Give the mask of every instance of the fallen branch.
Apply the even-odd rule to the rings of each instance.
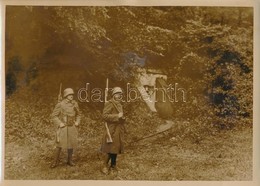
[[[167,131],[171,129],[173,127],[169,127],[171,128],[168,128],[162,131],[152,134],[148,135],[138,139],[131,142],[130,141],[130,145],[131,143],[135,143],[145,139],[150,138],[154,136],[158,135]]]

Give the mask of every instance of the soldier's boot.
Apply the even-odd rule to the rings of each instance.
[[[55,160],[51,165],[50,167],[53,168],[57,167],[59,163],[59,159],[61,151],[61,148],[59,147],[56,148],[55,156]]]
[[[109,171],[113,173],[114,172],[118,172],[119,171],[117,165],[116,167],[117,154],[112,154],[110,155],[111,157],[111,165]]]
[[[108,154],[106,154],[104,159],[103,166],[101,169],[101,172],[104,174],[108,174],[109,170],[108,165],[110,159],[110,155]]]
[[[75,165],[72,160],[73,150],[74,149],[68,149],[68,159],[67,164],[70,166],[75,166]]]

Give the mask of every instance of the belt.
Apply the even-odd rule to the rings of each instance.
[[[72,116],[67,116],[67,119],[66,126],[73,126],[75,123],[75,117],[74,116],[70,117]]]

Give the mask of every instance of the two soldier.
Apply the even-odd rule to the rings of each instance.
[[[117,154],[123,153],[124,149],[123,143],[124,139],[124,134],[125,130],[124,125],[125,118],[124,117],[122,105],[121,103],[123,90],[119,87],[115,87],[112,92],[112,97],[105,105],[103,112],[103,119],[107,122],[108,132],[106,129],[103,135],[101,147],[101,150],[105,155],[103,166],[101,171],[106,174],[111,170],[117,170],[116,164],[117,162]],[[56,151],[55,160],[51,167],[54,168],[58,165],[59,161],[59,157],[62,149],[67,149],[68,153],[68,158],[67,165],[73,166],[72,158],[73,150],[76,146],[78,133],[77,132],[77,128],[80,123],[80,115],[81,115],[78,104],[73,98],[74,92],[70,87],[64,90],[63,96],[63,100],[56,105],[54,110],[51,116],[53,123],[57,126],[56,139]],[[109,143],[107,140],[108,135],[107,131],[112,139]]]

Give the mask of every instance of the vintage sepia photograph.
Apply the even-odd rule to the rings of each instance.
[[[164,181],[253,181],[253,57],[254,11],[253,7],[217,6],[86,6],[6,5],[5,10],[5,46],[4,77],[5,81],[4,144],[4,180],[83,180]]]

